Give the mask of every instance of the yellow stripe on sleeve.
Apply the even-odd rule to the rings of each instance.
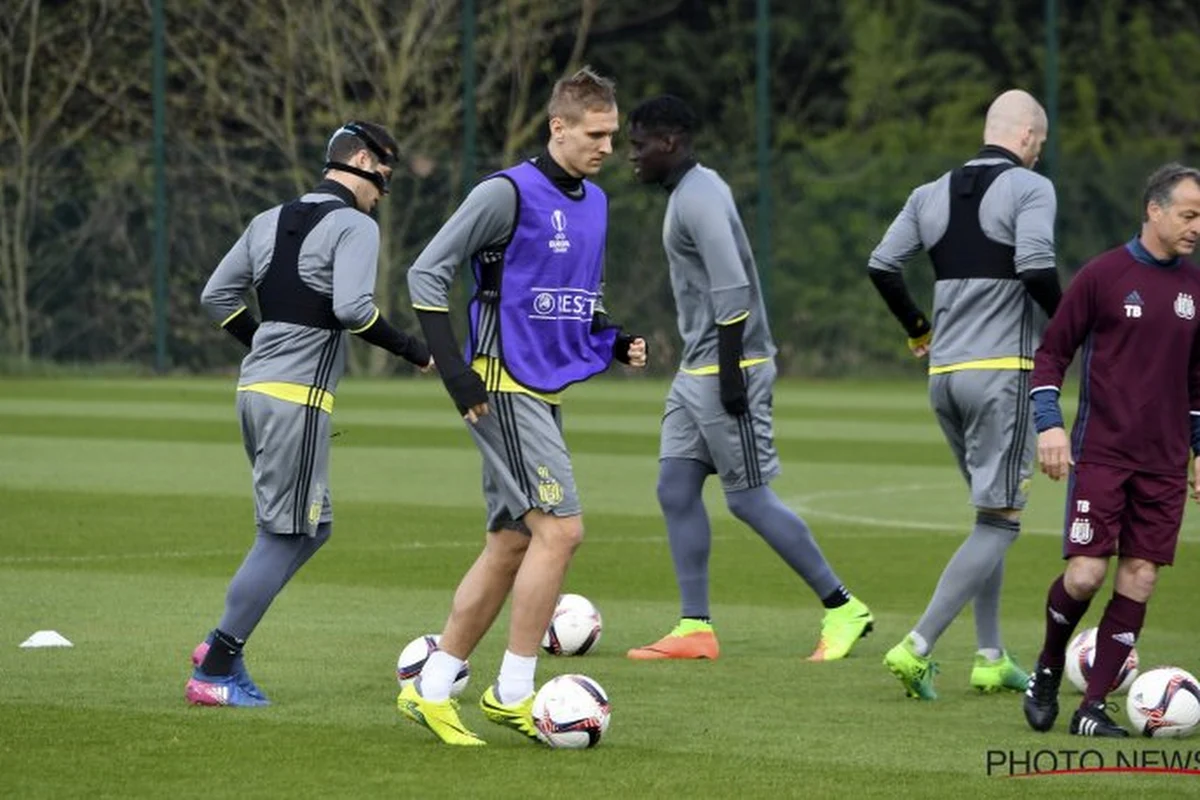
[[[243,305],[227,317],[220,323],[220,327],[224,328],[226,326],[234,319],[247,310],[247,307]]]
[[[348,330],[352,334],[359,334],[368,329],[377,321],[381,313],[379,309],[375,308],[373,313],[368,322],[360,328]]]
[[[718,322],[717,325],[724,326],[732,325],[745,320],[749,317],[750,313],[748,310],[729,320],[722,322]]]

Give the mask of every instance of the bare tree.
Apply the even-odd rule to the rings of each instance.
[[[0,297],[0,328],[5,351],[20,361],[29,361],[34,336],[33,321],[38,312],[37,292],[40,282],[53,275],[62,262],[43,257],[56,244],[54,237],[34,235],[54,200],[53,190],[71,171],[67,156],[122,107],[119,98],[129,86],[129,75],[115,68],[113,51],[103,46],[137,24],[129,18],[139,10],[137,3],[118,0],[93,0],[69,4],[44,4],[38,0],[19,0],[0,16]]]

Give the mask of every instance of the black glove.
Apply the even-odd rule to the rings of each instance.
[[[488,402],[488,395],[484,381],[477,372],[471,368],[453,375],[443,377],[443,382],[460,414],[465,414],[469,409]]]
[[[613,355],[616,360],[624,364],[630,364],[629,350],[634,341],[640,338],[645,338],[638,335],[627,334],[622,332],[617,337],[614,343],[613,350]],[[648,341],[645,345],[645,353],[648,360],[649,354]]]
[[[740,416],[748,411],[747,388],[740,365],[742,353],[742,339],[745,323],[744,319],[736,323],[718,326],[718,358],[720,398],[723,407],[729,415]]]

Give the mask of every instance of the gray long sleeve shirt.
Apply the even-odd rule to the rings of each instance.
[[[379,246],[379,229],[374,219],[352,207],[333,209],[308,234],[301,245],[298,262],[300,278],[308,287],[332,299],[333,314],[352,333],[369,327],[380,314],[374,300]],[[252,348],[242,362],[238,386],[244,389],[265,384],[286,384],[334,391],[345,369],[347,332],[265,320],[255,334]],[[212,319],[222,324],[245,307],[245,295],[262,280],[272,260],[281,205],[258,214],[218,265],[203,290],[200,301]],[[301,199],[308,204],[340,199],[328,193],[307,193]],[[282,391],[283,400],[297,397],[293,392]]]
[[[933,335],[929,361],[931,372],[947,371],[997,359],[1022,359],[1022,368],[1032,368],[1031,358],[1046,324],[1045,314],[1032,303],[1021,281],[974,278],[939,280],[934,288]],[[1030,270],[1055,269],[1054,234],[1056,199],[1051,181],[1021,166],[1003,171],[988,188],[979,205],[979,221],[984,234],[992,241],[1015,248],[1014,267],[1017,274]],[[934,247],[946,232],[950,215],[949,172],[915,189],[869,258],[868,268],[899,273],[918,252]],[[966,166],[1002,164],[1006,159],[987,157],[966,161]]]
[[[672,189],[663,222],[663,239],[676,306],[678,330],[683,340],[681,367],[684,371],[716,372],[718,358],[718,326],[745,320],[742,344],[743,360],[772,358],[776,351],[770,332],[753,254],[730,189],[720,175],[713,170],[697,164],[685,172]]]

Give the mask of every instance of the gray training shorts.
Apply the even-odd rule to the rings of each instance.
[[[490,533],[505,528],[529,532],[520,519],[533,508],[558,517],[578,516],[582,511],[569,454],[562,434],[561,408],[526,394],[511,392],[489,392],[489,414],[467,426],[482,456],[482,484],[487,516],[487,529]]]
[[[1023,508],[1027,501],[1036,443],[1029,393],[1029,372],[1020,370],[959,370],[931,376],[929,389],[931,404],[948,443],[969,486],[972,504],[978,508]]]
[[[690,459],[706,464],[719,478],[725,491],[739,491],[767,484],[780,474],[780,463],[773,439],[772,396],[777,367],[769,360],[743,369],[747,385],[749,411],[738,418],[728,414],[720,403],[719,379],[716,374],[695,375],[680,371],[676,374],[668,395],[661,427],[660,460],[669,458]]]
[[[332,521],[332,508],[329,490],[330,435],[331,423],[330,414],[318,408],[286,401],[254,391],[239,391],[236,396],[244,446],[252,467],[256,520],[258,530],[278,534],[315,535],[318,524]]]

